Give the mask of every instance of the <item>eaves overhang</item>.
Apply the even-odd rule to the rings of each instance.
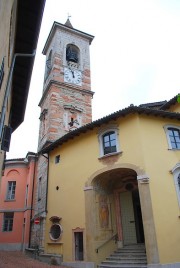
[[[78,136],[83,133],[85,133],[97,127],[100,127],[101,125],[109,123],[111,121],[119,119],[117,118],[122,118],[130,114],[136,114],[150,116],[165,118],[172,119],[180,120],[180,113],[170,112],[159,110],[147,108],[143,108],[138,106],[130,106],[126,108],[118,111],[102,118],[85,125],[81,127],[66,134],[48,146],[42,149],[39,153],[47,153],[66,142]]]
[[[17,5],[17,10],[16,31],[14,53],[32,54],[36,50],[40,29],[45,4],[46,0],[29,0],[21,1],[23,0],[18,0]],[[17,57],[15,62],[12,80],[12,94],[11,117],[11,126],[13,131],[23,122],[26,106],[31,76],[34,62],[34,58],[26,57]]]

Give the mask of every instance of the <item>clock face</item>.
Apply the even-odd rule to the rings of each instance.
[[[64,71],[64,81],[68,83],[77,84],[75,85],[81,86],[82,84],[82,75],[80,71],[78,70],[67,68],[65,68]]]

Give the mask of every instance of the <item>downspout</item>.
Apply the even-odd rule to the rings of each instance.
[[[29,236],[29,240],[28,247],[32,246],[31,245],[31,241],[32,225],[32,215],[33,207],[34,191],[35,181],[36,167],[37,155],[35,155],[34,165],[33,180],[32,191],[31,202],[31,206],[30,221]]]
[[[47,178],[46,191],[46,198],[45,209],[46,214],[47,212],[47,207],[48,193],[48,188],[49,174],[49,153],[47,158],[46,156],[42,154],[42,156],[43,156],[47,159],[48,163],[47,170]]]
[[[36,50],[33,50],[35,51],[31,54],[21,53],[16,53],[14,54],[10,69],[9,76],[8,74],[8,79],[5,91],[5,95],[4,97],[2,109],[1,113],[0,124],[0,139],[2,136],[2,132],[5,118],[6,110],[6,109],[8,98],[11,92],[11,87],[12,77],[14,69],[15,62],[17,57],[34,57],[36,53]]]

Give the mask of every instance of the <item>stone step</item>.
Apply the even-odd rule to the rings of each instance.
[[[147,268],[147,265],[141,264],[102,264],[98,265],[98,268]]]
[[[126,252],[130,251],[135,252],[145,252],[146,251],[145,248],[124,248],[116,250],[116,252]]]
[[[122,257],[118,258],[113,258],[109,257],[104,261],[103,262],[109,261],[108,262],[110,261],[115,262],[123,262],[123,261],[127,262],[127,261],[132,263],[135,262],[135,263],[138,262],[142,262],[147,263],[147,259],[145,258],[137,258],[139,259],[133,258],[120,258]]]
[[[112,261],[113,260],[109,261],[107,260],[102,262],[102,264],[147,264],[147,261],[145,260],[132,260],[126,259],[128,260],[120,260],[116,261],[118,260]]]
[[[114,253],[110,255],[110,257],[114,257],[123,256],[128,258],[129,257],[133,257],[133,256],[137,258],[139,257],[143,257],[147,255],[145,253],[141,253],[127,252],[115,253],[117,252]]]
[[[118,256],[112,257],[110,256],[105,259],[107,260],[115,260],[113,261],[120,260],[126,260],[127,258],[126,256]],[[129,258],[128,256],[128,261],[129,260],[137,260],[137,258],[135,257],[130,256]],[[143,261],[148,259],[145,257],[147,256],[142,256],[144,257],[139,257],[138,260],[143,260]]]
[[[108,257],[99,265],[97,266],[100,268],[147,268],[147,263],[146,252],[144,244],[134,244],[136,245],[131,245],[125,246],[121,249],[119,249],[114,252]]]

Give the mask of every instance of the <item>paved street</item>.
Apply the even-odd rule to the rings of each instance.
[[[0,251],[0,268],[50,268],[60,267],[62,266],[58,266],[50,265],[46,264],[39,261],[31,258],[27,256],[21,252],[14,252]]]

